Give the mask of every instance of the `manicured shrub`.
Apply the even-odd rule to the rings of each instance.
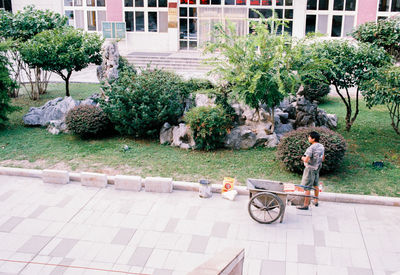
[[[166,121],[173,125],[178,123],[178,119],[182,116],[184,109],[184,100],[189,95],[185,82],[182,78],[173,73],[160,70],[153,70],[147,69],[138,74],[128,70],[120,71],[118,78],[108,86],[104,84],[103,89],[106,95],[106,99],[99,100],[101,106],[115,127],[116,130],[122,134],[131,135],[137,137],[157,137],[162,126]]]
[[[187,81],[186,82],[187,88],[190,93],[197,92],[195,91],[201,90],[205,90],[214,88],[214,86],[209,80],[205,79],[192,78]]]
[[[330,91],[330,87],[328,84],[321,82],[311,82],[306,84],[305,83],[303,92],[302,92],[307,99],[311,101],[316,100],[316,101],[320,101],[324,96],[328,95]]]
[[[326,128],[320,127],[309,127],[305,128],[300,128],[294,131],[287,133],[282,139],[277,149],[277,154],[278,158],[286,167],[290,171],[298,173],[302,173],[304,169],[304,165],[301,159],[307,148],[311,145],[308,141],[308,136],[311,131],[317,131],[320,135],[320,142],[325,148],[325,160],[322,166],[321,173],[326,173],[334,171],[340,167],[347,148],[347,144],[344,138],[339,134]]]
[[[220,106],[214,107],[207,106],[202,106],[193,108],[185,114],[185,120],[188,124],[192,130],[194,139],[196,143],[196,148],[208,151],[223,147],[224,143],[224,139],[227,133],[232,127],[232,117],[227,114],[224,109]]]
[[[11,100],[8,94],[9,91],[13,89],[17,86],[15,82],[10,78],[10,73],[7,66],[9,65],[8,61],[4,53],[8,50],[8,45],[2,41],[0,44],[0,128],[4,127],[8,119],[7,115],[12,112],[16,110],[16,107],[11,106]]]
[[[80,136],[84,138],[88,138],[100,136],[104,135],[111,130],[111,125],[110,121],[107,116],[100,107],[95,106],[91,105],[80,105],[69,111],[66,117],[66,123],[69,130],[75,134]]]

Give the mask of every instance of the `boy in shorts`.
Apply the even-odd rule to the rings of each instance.
[[[325,158],[325,150],[323,145],[319,143],[320,137],[319,133],[312,131],[308,136],[308,141],[312,144],[307,149],[305,153],[301,159],[304,163],[305,167],[302,178],[301,184],[305,186],[305,194],[310,196],[310,191],[313,186],[315,188],[314,193],[316,198],[314,202],[315,206],[318,206],[318,201],[319,189],[318,185],[319,179],[319,173],[323,162]],[[303,206],[297,209],[304,210],[308,210],[310,202],[310,197],[305,197]]]

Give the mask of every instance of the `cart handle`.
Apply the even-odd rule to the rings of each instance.
[[[315,188],[313,187],[302,185],[296,184],[294,185],[302,188],[306,190],[315,190]]]

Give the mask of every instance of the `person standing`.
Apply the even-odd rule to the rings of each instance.
[[[305,194],[309,196],[310,194],[310,190],[314,187],[314,196],[316,197],[314,201],[315,206],[318,206],[319,186],[318,188],[319,178],[319,173],[322,166],[322,163],[325,159],[325,149],[323,145],[319,143],[320,137],[319,133],[313,131],[308,134],[308,141],[312,144],[307,149],[305,153],[301,158],[305,166],[302,178],[301,184],[305,186]],[[308,210],[310,202],[310,197],[305,197],[303,206],[297,209],[304,210]]]

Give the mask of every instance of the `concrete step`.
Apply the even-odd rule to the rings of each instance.
[[[143,59],[129,58],[127,59],[129,62],[136,63],[145,63],[164,64],[204,64],[202,60],[198,61],[194,61],[192,60],[188,61],[184,60],[165,60],[147,59]]]

